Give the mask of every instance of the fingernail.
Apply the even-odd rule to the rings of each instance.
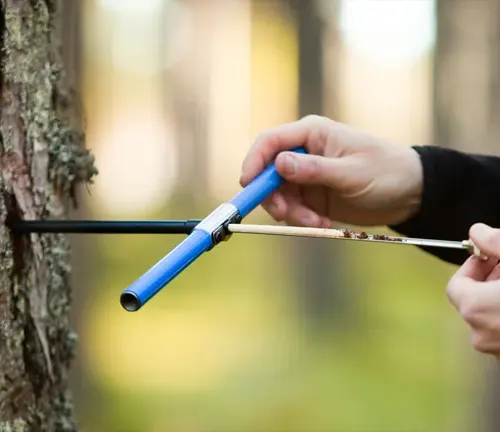
[[[295,157],[289,154],[286,154],[282,156],[282,173],[286,175],[293,175],[296,173],[297,169],[297,161]]]
[[[331,226],[332,224],[330,219],[326,217],[325,217],[321,219],[321,227],[326,228],[331,228]]]

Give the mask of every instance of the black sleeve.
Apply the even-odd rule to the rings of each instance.
[[[390,228],[408,237],[412,237],[460,241],[468,239],[469,228],[475,223],[481,222],[494,227],[500,227],[500,157],[463,153],[455,150],[433,146],[416,146],[412,148],[418,152],[423,166],[424,181],[422,202],[420,211],[408,220],[398,225],[391,225]],[[462,264],[469,255],[466,251],[440,248],[430,248],[422,247],[422,249],[447,262],[455,264]]]

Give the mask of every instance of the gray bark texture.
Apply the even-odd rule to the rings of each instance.
[[[0,21],[1,64],[0,85],[0,355],[0,432],[15,431],[75,431],[73,408],[68,388],[68,371],[76,348],[76,336],[68,322],[71,299],[70,278],[70,246],[66,236],[53,234],[18,237],[12,235],[6,225],[7,218],[35,219],[64,218],[73,203],[77,184],[90,182],[96,173],[94,158],[85,148],[79,103],[68,85],[61,55],[61,6],[66,0],[1,0]]]

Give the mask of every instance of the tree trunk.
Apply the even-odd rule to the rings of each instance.
[[[436,3],[437,25],[437,36],[435,54],[434,121],[435,144],[465,151],[498,153],[498,138],[500,130],[498,126],[498,79],[498,36],[500,18],[498,12],[498,1],[483,1],[457,2],[453,0],[441,0]]]
[[[209,53],[203,40],[207,37],[206,30],[210,10],[220,6],[191,0],[185,0],[182,5],[191,10],[193,23],[193,42],[185,57],[174,69],[163,74],[163,93],[166,106],[167,102],[173,106],[175,123],[178,158],[178,169],[172,202],[172,209],[180,208],[180,214],[175,213],[173,217],[183,217],[187,214],[196,214],[208,195],[207,146],[207,128],[208,78],[207,67]],[[167,17],[163,16],[163,24],[167,25]],[[167,51],[163,46],[161,54],[166,55]],[[166,5],[162,8],[164,14],[168,12]]]
[[[85,148],[78,102],[66,82],[65,69],[61,59],[60,16],[62,0],[1,0],[1,38],[2,50],[0,123],[0,289],[0,431],[76,431],[71,398],[68,389],[68,371],[75,351],[76,337],[69,324],[69,312],[71,300],[69,256],[70,249],[66,236],[56,234],[13,237],[5,226],[6,218],[40,219],[63,218],[74,201],[75,189],[78,183],[91,181],[96,172],[92,155]]]
[[[294,266],[296,285],[298,296],[306,322],[313,334],[347,323],[346,312],[349,304],[346,291],[342,289],[343,264],[341,250],[344,245],[305,239],[292,239],[294,259],[299,264]],[[299,117],[313,114],[324,115],[323,38],[323,29],[325,24],[319,10],[319,5],[317,1],[288,0],[297,26],[299,51]]]
[[[500,57],[499,53],[500,15],[500,1],[488,1],[460,2],[452,0],[441,0],[436,3],[437,11],[437,34],[435,58],[435,71],[434,140],[436,144],[463,151],[492,154],[500,154],[498,143],[500,139],[500,129],[498,119],[500,104]],[[481,430],[485,432],[500,430],[500,373],[496,366],[486,372],[485,402],[478,404],[476,414],[482,423]],[[460,415],[456,422],[464,421]]]

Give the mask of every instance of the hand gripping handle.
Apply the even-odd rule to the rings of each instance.
[[[241,218],[245,217],[259,205],[273,192],[277,190],[285,180],[277,173],[274,162],[257,177],[237,194],[229,203],[233,205],[237,208]],[[305,149],[299,148],[292,151],[299,153],[306,153]]]
[[[198,224],[189,236],[185,239],[168,254],[121,293],[120,302],[123,308],[128,311],[137,311],[158,292],[201,255],[229,236],[225,226],[229,223],[238,223],[266,199],[269,195],[280,187],[284,180],[277,172],[273,163],[237,194],[234,198],[220,206]],[[306,153],[302,147],[291,151],[298,153]]]

